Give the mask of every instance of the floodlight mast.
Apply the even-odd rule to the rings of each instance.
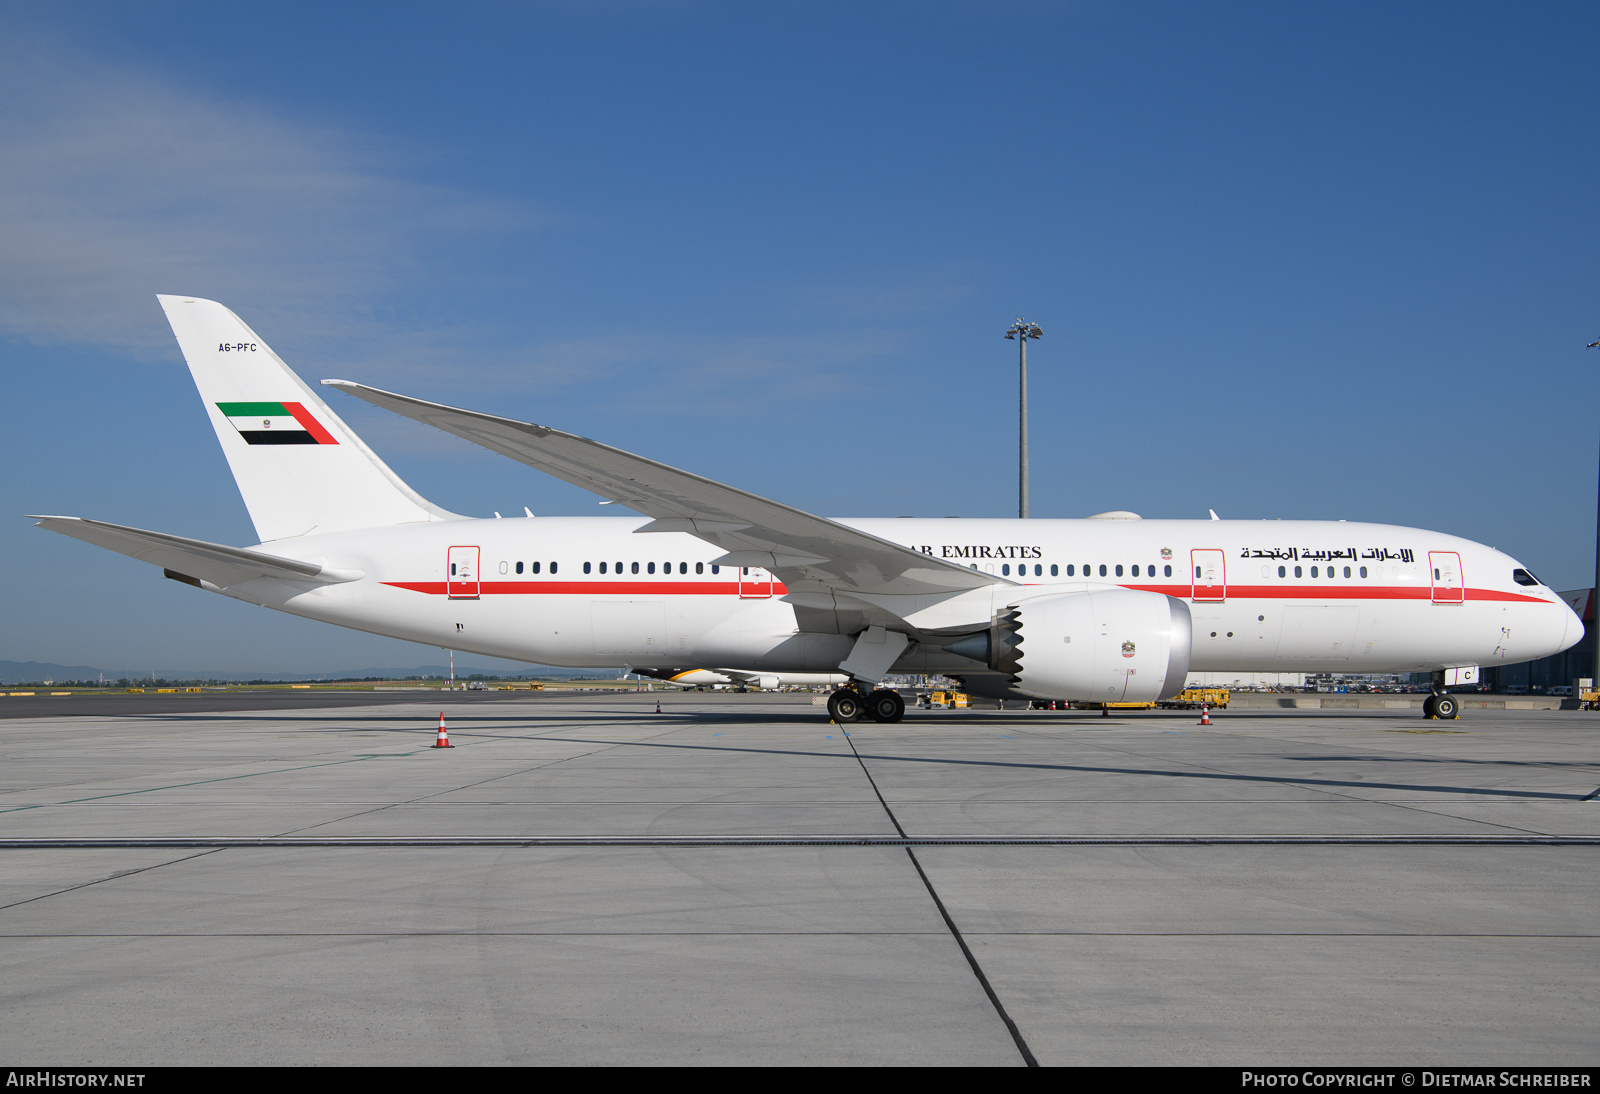
[[[1588,632],[1595,643],[1592,666],[1591,687],[1600,687],[1600,605],[1594,602],[1600,598],[1600,509],[1597,509],[1597,528],[1594,589],[1590,595],[1590,618],[1587,626]],[[1587,349],[1600,348],[1600,339],[1588,344]]]
[[[1026,345],[1028,340],[1042,338],[1042,328],[1037,324],[1031,323],[1018,316],[1014,323],[1005,334],[1005,338],[1019,340],[1020,403],[1019,468],[1019,518],[1026,519],[1029,515],[1028,421],[1028,403]]]

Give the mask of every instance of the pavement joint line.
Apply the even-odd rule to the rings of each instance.
[[[274,769],[194,781],[99,795],[50,803],[18,806],[0,810],[0,812],[10,812],[56,806],[80,804],[108,799],[209,784],[226,782],[269,775],[361,762],[370,758],[364,755],[342,759],[278,769]]]
[[[946,929],[924,931],[910,930],[770,931],[766,930],[617,930],[613,931],[549,930],[422,930],[209,932],[205,931],[92,932],[0,932],[0,939],[212,938],[373,938],[576,937],[585,938],[722,937],[916,938],[945,936]],[[1409,938],[1438,939],[1584,940],[1596,938],[1595,934],[1546,933],[1295,931],[1219,932],[1205,931],[979,930],[968,932],[976,937],[1151,938],[1236,938],[1391,939]]]
[[[209,848],[192,855],[188,855],[147,866],[120,871],[102,878],[95,879],[61,889],[39,894],[0,906],[0,911],[79,890],[110,881],[189,861],[217,853],[223,848]]]
[[[1444,786],[1347,780],[1248,775],[1234,773],[1018,762],[1014,761],[958,759],[946,757],[867,754],[866,758],[891,762],[921,763],[1099,774],[1158,776],[1170,778],[1265,783],[1293,787],[1313,788],[1322,786],[1432,793],[1446,793],[1530,800],[1581,801],[1589,798],[1577,794],[1525,790],[1521,791],[1465,786]],[[619,742],[624,746],[743,752],[762,754],[835,758],[833,753],[794,749],[764,749],[719,745],[641,741]],[[592,743],[579,738],[573,743]]]
[[[965,940],[911,846],[907,844],[905,850],[918,876],[924,885],[946,927],[955,941],[1027,1066],[1038,1067],[1038,1062],[1016,1023],[1010,1016],[977,959]],[[854,736],[841,726],[844,737],[885,812],[900,835],[904,838],[905,832],[856,747]]]
[[[595,747],[585,752],[537,763],[514,772],[498,775],[459,785],[445,791],[438,791],[400,802],[375,803],[365,808],[355,808],[354,812],[308,825],[279,834],[288,835],[292,832],[307,832],[327,825],[343,823],[357,817],[370,816],[403,806],[429,804],[428,799],[437,798],[443,794],[459,793],[467,789],[534,771],[542,770],[571,760],[585,758],[611,750],[606,747]]]
[[[210,848],[385,847],[408,848],[445,847],[760,847],[783,846],[937,847],[1252,846],[1600,846],[1600,835],[1329,835],[1209,835],[950,836],[799,835],[789,836],[545,836],[509,835],[296,837],[292,836],[91,837],[0,837],[0,850],[158,848],[206,847]]]

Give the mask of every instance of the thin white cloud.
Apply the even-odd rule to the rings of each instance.
[[[590,338],[546,338],[510,323],[454,318],[448,325],[421,319],[408,303],[423,299],[441,253],[554,224],[558,218],[532,203],[419,183],[405,177],[417,153],[352,132],[278,116],[256,104],[205,97],[165,76],[87,56],[56,40],[19,32],[0,40],[0,337],[117,348],[167,363],[175,350],[154,298],[157,293],[192,293],[223,301],[311,381],[334,374],[454,402],[538,408],[541,393],[599,393],[614,410],[664,410],[702,416],[743,412],[753,399],[848,394],[905,346],[909,334],[882,329],[809,335],[707,335],[635,331]],[[941,273],[914,287],[873,294],[866,311],[882,316],[958,292]],[[861,293],[838,291],[823,310],[860,313]]]
[[[433,235],[534,228],[542,217],[531,208],[405,181],[392,161],[400,157],[353,134],[299,125],[247,104],[208,101],[151,74],[113,67],[24,34],[0,46],[0,331],[29,340],[140,348],[171,346],[153,298],[156,292],[197,293],[276,314],[295,314],[302,330],[311,316],[327,336],[350,335],[373,300],[417,274],[422,250]]]

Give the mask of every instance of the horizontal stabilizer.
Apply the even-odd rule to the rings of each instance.
[[[63,516],[33,516],[39,526],[156,565],[182,576],[195,578],[221,589],[263,576],[321,585],[356,580],[363,576],[361,571],[333,570],[311,563],[272,556],[265,553],[77,517]]]

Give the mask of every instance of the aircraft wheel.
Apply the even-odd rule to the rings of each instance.
[[[843,688],[834,692],[829,698],[827,706],[830,717],[833,721],[842,724],[855,723],[863,714],[863,704],[860,694],[851,688]]]
[[[867,699],[867,710],[874,721],[881,723],[896,723],[902,720],[905,708],[904,699],[895,691],[886,689],[873,692]]]
[[[1437,695],[1434,706],[1435,716],[1440,719],[1453,720],[1459,718],[1459,703],[1452,695]]]
[[[1438,696],[1434,694],[1430,694],[1424,701],[1423,710],[1425,719],[1434,719],[1438,717],[1437,706]]]

